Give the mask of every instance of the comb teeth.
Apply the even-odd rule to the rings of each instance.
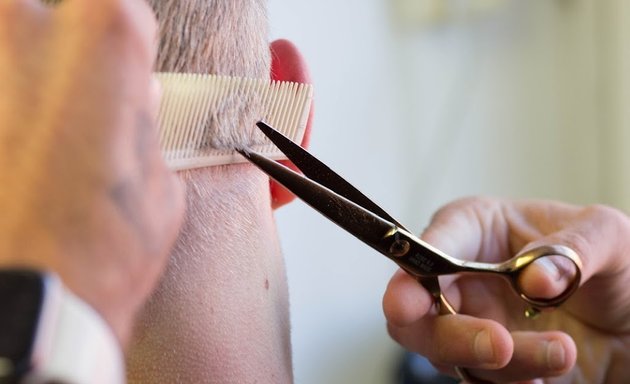
[[[298,83],[213,75],[166,73],[157,73],[156,76],[162,86],[162,98],[158,118],[160,147],[167,165],[174,170],[179,170],[247,161],[233,149],[225,149],[211,148],[208,144],[207,132],[208,123],[216,112],[220,103],[228,98],[239,98],[245,100],[261,100],[263,115],[259,117],[297,143],[302,141],[310,109],[312,94],[312,85]],[[257,151],[273,159],[282,159],[287,158],[267,139],[263,144],[251,146]]]

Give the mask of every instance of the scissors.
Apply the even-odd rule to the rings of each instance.
[[[518,296],[530,306],[525,316],[535,316],[541,309],[557,307],[568,299],[580,285],[582,264],[579,256],[571,248],[561,245],[542,246],[529,250],[501,263],[488,263],[457,259],[441,251],[415,236],[385,211],[318,159],[267,124],[261,121],[255,124],[269,139],[304,175],[298,173],[281,164],[247,148],[236,149],[239,153],[320,213],[360,240],[396,263],[401,268],[418,280],[431,294],[440,314],[456,314],[455,310],[440,289],[438,276],[464,273],[493,274],[505,278]],[[543,298],[529,296],[519,284],[519,277],[526,267],[542,257],[560,256],[569,260],[574,265],[574,273],[565,290],[555,297]],[[465,369],[456,367],[456,371],[462,378],[472,383],[487,383],[470,375]]]

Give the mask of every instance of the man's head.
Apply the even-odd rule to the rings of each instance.
[[[160,47],[158,55],[157,66],[159,71],[206,73],[222,75],[264,78],[269,77],[270,56],[268,44],[268,26],[265,0],[152,0],[148,0],[155,11],[160,25]]]
[[[160,25],[159,36],[159,46],[156,69],[162,72],[196,73],[269,79],[271,61],[268,39],[268,26],[265,0],[148,0],[156,13]],[[208,121],[206,136],[209,140],[204,144],[214,148],[231,148],[237,145],[250,144],[254,139],[254,122],[263,115],[258,102],[250,98],[239,97],[223,101],[212,115],[212,119]]]
[[[249,163],[189,170],[179,174],[187,185],[187,218],[162,282],[141,316],[129,356],[129,382],[269,382],[286,383],[292,380],[288,323],[288,297],[283,262],[273,220],[268,178]],[[160,25],[160,48],[157,69],[161,71],[207,73],[305,82],[307,78],[300,56],[293,45],[283,40],[269,47],[264,0],[149,0],[157,14]],[[208,127],[215,138],[208,144],[216,146],[232,146],[250,142],[256,120],[262,115],[255,107],[238,101],[215,112],[220,117]]]
[[[278,40],[269,45],[268,38],[268,23],[265,0],[147,0],[156,13],[160,27],[159,34],[159,47],[156,69],[162,72],[196,73],[255,78],[271,78],[275,80],[308,83],[310,79],[303,58],[294,45],[286,40]],[[256,99],[234,98],[223,102],[213,114],[207,126],[205,146],[222,149],[251,144],[262,138],[253,124],[265,115]],[[272,204],[276,208],[290,202],[295,196],[275,183],[271,182]],[[310,120],[307,125],[303,145],[307,144],[310,133]]]

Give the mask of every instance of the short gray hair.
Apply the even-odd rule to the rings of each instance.
[[[266,0],[147,0],[157,15],[159,26],[159,51],[157,61],[157,70],[164,72],[183,72],[259,78],[270,78],[270,52],[268,42],[268,23],[266,11]],[[254,124],[262,115],[257,102],[244,102],[241,98],[225,102],[209,122],[207,128],[208,142],[203,144],[215,148],[230,148],[238,145],[251,144],[254,136]]]

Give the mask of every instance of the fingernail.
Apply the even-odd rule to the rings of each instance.
[[[482,330],[477,333],[474,340],[474,351],[479,362],[484,363],[495,364],[495,355],[490,334],[486,330]]]
[[[543,267],[549,276],[555,280],[559,280],[561,276],[560,271],[555,263],[551,261],[548,257],[544,257],[539,259],[535,262],[540,266]]]
[[[553,341],[547,344],[546,357],[547,367],[552,370],[556,371],[564,369],[565,365],[565,351],[563,347],[561,342],[557,341]]]

